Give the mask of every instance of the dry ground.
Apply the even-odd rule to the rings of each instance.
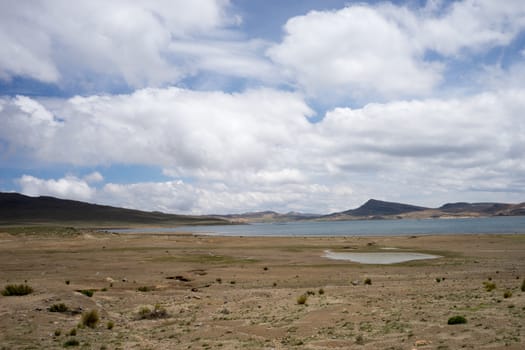
[[[465,235],[374,238],[333,237],[327,238],[252,238],[179,235],[121,235],[87,232],[72,236],[9,234],[0,231],[0,289],[9,284],[28,283],[35,291],[27,296],[0,296],[0,349],[34,349],[63,348],[65,341],[77,339],[82,349],[458,349],[525,349],[525,294],[520,288],[525,276],[525,235]],[[397,247],[403,250],[443,255],[440,259],[381,266],[329,260],[322,257],[324,249],[344,251],[372,251],[384,247]],[[48,308],[59,302],[76,311],[97,310],[101,319],[95,328],[79,327],[82,314],[49,312]],[[164,317],[140,319],[146,307],[152,311],[156,306],[167,313]],[[447,320],[454,315],[466,316],[467,324],[447,325]],[[497,288],[487,292],[482,284],[490,279]],[[297,297],[310,293],[305,305],[298,305]],[[76,291],[85,289],[95,290],[91,298]],[[512,291],[512,297],[504,298],[505,291]],[[370,277],[371,286],[362,282]],[[115,326],[108,330],[107,323],[112,322]],[[76,336],[68,335],[73,328]]]

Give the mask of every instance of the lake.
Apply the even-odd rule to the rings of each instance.
[[[164,233],[189,232],[199,234],[230,236],[392,236],[415,235],[444,234],[479,234],[502,233],[525,233],[525,216],[513,216],[511,217],[462,218],[455,219],[389,220],[360,220],[348,221],[314,222],[266,223],[261,223],[245,225],[192,226],[184,226],[172,228],[147,228],[110,230],[119,233]]]

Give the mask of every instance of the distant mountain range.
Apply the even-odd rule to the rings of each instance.
[[[495,216],[525,216],[525,203],[516,204],[496,203],[489,202],[485,203],[468,203],[464,202],[454,203],[447,203],[438,208],[430,208],[400,203],[382,201],[371,199],[358,208],[328,215],[320,217],[321,220],[341,220],[364,219],[395,219],[411,218],[415,219],[428,218],[480,217]]]
[[[306,214],[291,212],[293,213],[282,214],[271,211],[257,212],[253,212],[242,214],[219,216],[224,219],[239,222],[278,222],[311,220],[320,221],[354,220],[373,219],[399,219],[410,218],[414,219],[435,218],[474,217],[497,216],[525,216],[525,203],[517,204],[493,203],[449,203],[437,208],[430,208],[400,203],[382,201],[374,199],[370,199],[358,208],[330,214],[326,215]]]
[[[167,214],[159,212],[149,212],[88,203],[45,196],[37,197],[31,197],[16,193],[0,193],[0,224],[7,225],[12,225],[32,223],[47,224],[58,223],[76,225],[111,226],[141,225],[150,226],[172,226],[177,225],[275,222],[304,221],[308,220],[323,221],[377,219],[399,219],[410,218],[414,219],[433,218],[475,217],[496,216],[525,216],[525,203],[517,204],[493,203],[449,203],[437,208],[430,208],[400,203],[382,201],[371,199],[358,208],[326,215],[310,214],[291,212],[283,214],[271,211],[253,212],[241,214],[198,216]]]
[[[156,212],[149,212],[88,203],[45,196],[37,197],[31,197],[16,193],[0,193],[0,224],[6,225],[29,224],[35,223],[42,224],[63,224],[80,225],[113,226],[140,225],[168,226],[194,224],[225,224],[229,222],[218,218],[203,216],[194,216],[167,214]]]

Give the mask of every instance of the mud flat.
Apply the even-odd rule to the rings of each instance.
[[[521,289],[525,274],[525,235],[461,235],[405,237],[317,237],[313,238],[227,237],[181,235],[120,235],[83,231],[72,234],[25,234],[22,230],[12,234],[0,228],[0,290],[9,284],[28,284],[35,290],[26,296],[0,296],[0,349],[23,349],[62,348],[66,342],[87,349],[457,349],[523,349],[525,344],[525,293]],[[325,251],[341,253],[376,253],[392,247],[398,248],[390,252],[414,252],[433,255],[441,258],[392,264],[365,264],[322,257]],[[94,328],[82,326],[82,313],[97,309],[99,321]],[[460,315],[466,318],[467,324],[447,325],[448,318]],[[67,312],[50,312],[49,308],[61,304],[67,307]],[[300,305],[297,298],[306,294],[306,302]],[[91,298],[80,291],[93,291]]]

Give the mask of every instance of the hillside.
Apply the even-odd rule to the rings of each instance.
[[[427,208],[406,204],[390,202],[375,200],[376,199],[371,199],[357,209],[349,210],[342,213],[344,214],[354,216],[364,216],[387,215],[397,215],[405,213],[425,210],[429,208]]]
[[[462,202],[445,204],[438,208],[429,208],[400,203],[382,201],[371,199],[358,208],[322,216],[317,220],[345,220],[368,219],[414,219],[437,218],[468,217],[509,216],[518,216],[525,215],[525,203],[517,204],[495,203],[472,203]]]
[[[272,211],[263,211],[259,212],[249,212],[240,214],[218,215],[212,215],[215,217],[230,221],[236,223],[253,223],[276,222],[285,222],[298,221],[318,218],[320,216],[317,214],[310,214],[294,212],[290,212],[283,214]]]
[[[78,201],[60,199],[46,196],[36,197],[31,197],[16,193],[0,193],[0,224],[7,225],[15,225],[35,223],[62,223],[94,225],[159,225],[208,224],[223,224],[228,222],[220,219],[202,216],[192,216],[168,214],[157,212],[148,212],[87,203]]]

